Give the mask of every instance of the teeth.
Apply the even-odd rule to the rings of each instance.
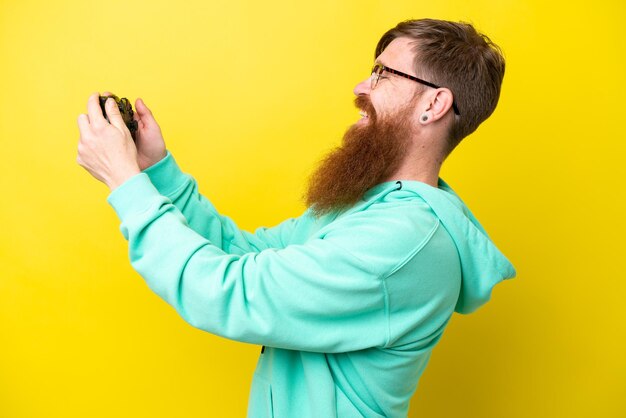
[[[368,117],[367,113],[364,111],[360,111],[359,114],[363,117]]]

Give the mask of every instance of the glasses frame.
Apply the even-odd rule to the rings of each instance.
[[[381,75],[385,71],[389,73],[397,75],[419,83],[435,89],[442,87],[414,76],[404,73],[381,64],[377,63],[372,67],[371,78],[372,76],[371,85],[372,91],[377,85]],[[456,115],[460,116],[458,108],[454,100],[453,99],[452,106],[453,110]]]

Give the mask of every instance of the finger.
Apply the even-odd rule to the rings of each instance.
[[[158,125],[152,114],[151,110],[147,107],[141,98],[138,98],[135,103],[136,113],[135,111],[136,118],[143,130],[145,128],[150,129],[158,128]]]
[[[136,99],[135,104],[135,106],[133,114],[133,119],[139,122],[141,122],[142,119],[139,114],[138,105],[139,99]]]
[[[86,133],[90,130],[89,117],[85,114],[80,114],[78,117],[77,121],[80,133],[82,135]]]
[[[102,127],[108,124],[102,112],[99,102],[99,93],[96,92],[91,95],[88,100],[87,106],[90,124],[97,128]]]
[[[109,118],[111,124],[115,126],[122,131],[127,129],[124,122],[117,105],[114,99],[110,98],[107,99],[105,104],[106,112]]]
[[[143,119],[148,118],[152,118],[153,120],[153,116],[151,111],[145,104],[141,98],[138,98],[135,103],[135,107],[139,116]]]

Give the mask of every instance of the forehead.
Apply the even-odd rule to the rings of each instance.
[[[411,74],[414,72],[414,62],[415,52],[414,54],[415,41],[404,37],[400,37],[393,40],[377,58],[376,62],[394,69]]]

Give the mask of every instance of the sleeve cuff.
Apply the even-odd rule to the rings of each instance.
[[[108,196],[107,201],[113,208],[122,221],[129,216],[146,211],[154,204],[155,199],[163,198],[159,192],[154,186],[146,173],[139,173],[132,177],[112,191]]]
[[[169,196],[179,189],[184,182],[188,180],[187,175],[183,173],[177,164],[172,154],[168,149],[166,156],[160,161],[143,171],[147,175],[154,186],[163,196]]]

